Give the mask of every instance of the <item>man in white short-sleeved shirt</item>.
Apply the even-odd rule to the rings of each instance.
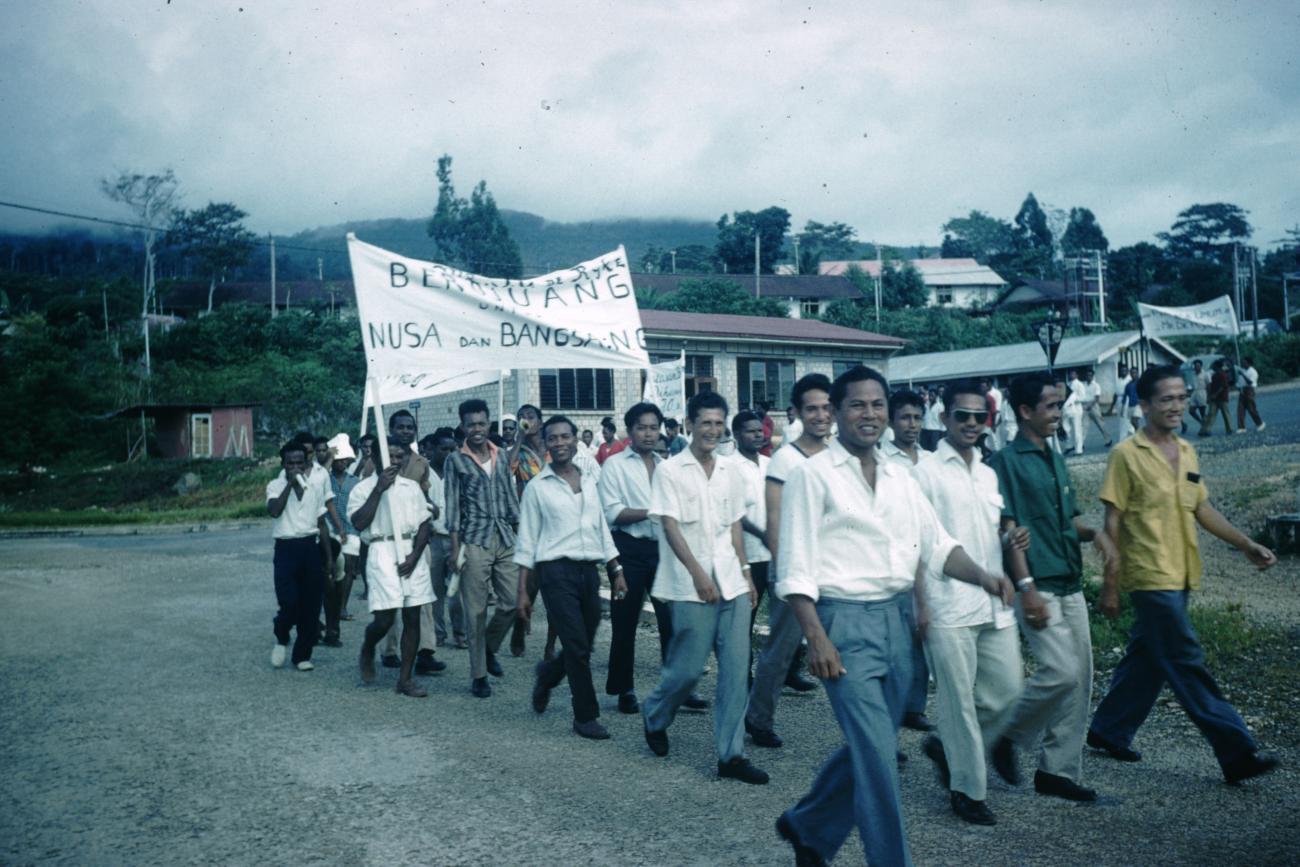
[[[376,645],[393,627],[399,609],[402,617],[400,668],[396,692],[412,697],[424,697],[428,692],[411,678],[421,631],[421,606],[432,603],[435,599],[428,562],[424,555],[432,534],[432,508],[419,483],[402,476],[411,452],[403,441],[390,437],[387,445],[390,462],[385,470],[360,481],[350,496],[351,518],[354,527],[370,534],[369,552],[366,563],[369,605],[373,618],[366,630],[360,654],[360,669],[363,682],[372,682],[375,677],[374,657]]]
[[[325,563],[329,551],[328,532],[323,519],[327,513],[325,491],[332,497],[332,489],[311,482],[308,472],[309,446],[293,440],[280,449],[282,472],[265,487],[267,510],[273,519],[272,530],[275,541],[273,568],[278,609],[273,621],[275,641],[271,656],[272,666],[282,667],[288,655],[290,632],[296,629],[291,661],[299,671],[311,671],[314,667],[311,661],[312,649],[318,638],[320,613],[323,599]]]
[[[993,824],[996,820],[986,804],[987,784],[986,754],[1009,723],[1022,687],[1020,644],[1013,607],[979,587],[947,579],[932,563],[924,578],[924,600],[929,622],[925,635],[927,662],[937,684],[936,703],[939,738],[929,737],[922,747],[947,780],[954,814],[973,824]],[[978,384],[959,382],[948,386],[944,419],[948,432],[930,461],[915,468],[915,477],[945,528],[980,567],[993,575],[1002,572],[1003,552],[1000,530],[1003,502],[995,472],[983,462],[977,444],[988,408]],[[1005,765],[994,762],[1000,773],[1010,773]]]
[[[642,705],[646,742],[657,756],[668,755],[667,728],[701,676],[710,653],[716,650],[718,667],[714,730],[719,776],[753,784],[766,784],[769,775],[750,764],[744,754],[744,720],[748,674],[750,613],[757,599],[744,553],[742,520],[745,514],[746,492],[743,476],[733,462],[714,454],[726,430],[727,403],[718,393],[708,392],[695,395],[688,404],[688,422],[692,432],[691,447],[659,465],[652,482],[650,517],[660,524],[659,563],[652,594],[670,603],[673,637],[660,681]]]

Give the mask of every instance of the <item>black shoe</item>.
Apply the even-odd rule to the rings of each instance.
[[[933,761],[939,774],[941,784],[944,789],[948,789],[950,785],[950,771],[942,743],[936,736],[929,736],[923,741],[922,748],[925,755]]]
[[[784,682],[785,686],[802,693],[815,690],[818,686],[816,682],[803,677],[799,672],[790,672]]]
[[[646,727],[645,730],[645,739],[652,752],[657,756],[662,757],[666,756],[669,751],[669,743],[666,731],[653,732]]]
[[[756,767],[743,756],[737,756],[725,762],[718,762],[718,775],[720,779],[726,778],[735,779],[748,784],[759,785],[766,785],[769,781],[769,775],[764,771]]]
[[[599,740],[609,739],[610,735],[607,729],[597,720],[593,719],[586,722],[580,723],[575,720],[573,724],[573,729],[576,734],[586,739]]]
[[[343,644],[338,636],[326,636],[320,643],[324,646],[334,648],[338,648],[343,646]]]
[[[498,678],[502,678],[504,674],[502,667],[499,662],[491,651],[486,651],[486,669],[489,674]]]
[[[543,713],[548,706],[551,689],[545,685],[543,678],[545,664],[540,662],[534,667],[535,675],[531,698],[532,706],[535,712],[539,714]]]
[[[1275,756],[1253,752],[1235,759],[1223,766],[1223,772],[1227,785],[1238,785],[1248,779],[1270,772],[1278,767],[1279,761]]]
[[[998,740],[991,752],[992,765],[1000,777],[1011,786],[1020,785],[1021,779],[1015,746],[1010,739],[1003,737]]]
[[[414,669],[416,674],[423,675],[439,674],[446,669],[447,664],[437,659],[431,651],[420,651],[417,655]]]
[[[787,816],[784,812],[776,821],[776,829],[780,837],[790,844],[794,851],[796,867],[825,867],[828,862],[814,849],[803,842]]]
[[[745,731],[750,735],[751,739],[755,746],[767,748],[781,748],[783,745],[783,739],[770,729],[763,729],[752,725],[746,720],[744,723]]]
[[[901,770],[908,760],[908,756],[901,751],[896,751],[896,762],[897,768]]]
[[[395,655],[383,655],[381,658],[381,665],[386,668],[400,668],[401,664],[400,658]]]
[[[471,690],[472,695],[479,698],[486,698],[492,696],[492,690],[485,676],[472,681]]]
[[[640,705],[636,693],[630,690],[619,695],[617,709],[621,713],[630,715],[640,713]]]
[[[683,702],[683,707],[693,711],[700,711],[708,709],[709,705],[708,701],[703,698],[693,691]]]
[[[1047,773],[1040,770],[1035,772],[1034,781],[1035,791],[1040,794],[1058,797],[1073,801],[1084,802],[1091,802],[1097,800],[1097,794],[1095,790],[1078,785],[1068,778]]]
[[[1088,746],[1092,748],[1106,752],[1110,757],[1120,761],[1129,762],[1137,762],[1141,760],[1141,753],[1128,747],[1123,747],[1112,743],[1089,729],[1086,740]]]
[[[902,726],[915,731],[924,732],[929,732],[934,730],[935,726],[923,712],[908,712],[903,715]]]
[[[950,800],[954,814],[964,821],[973,824],[991,826],[996,824],[996,819],[984,801],[975,801],[962,793],[953,791]]]

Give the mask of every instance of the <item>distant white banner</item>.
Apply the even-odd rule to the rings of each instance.
[[[512,280],[482,277],[430,262],[407,258],[362,242],[349,233],[348,245],[369,376],[388,377],[435,371],[444,376],[462,372],[523,368],[644,368],[650,363],[626,258],[623,248],[572,268],[533,278]]]
[[[1224,334],[1229,335],[1238,335],[1238,321],[1229,297],[1225,295],[1217,299],[1200,304],[1181,307],[1163,307],[1142,303],[1138,304],[1145,336],[1179,336]]]
[[[666,418],[685,419],[685,370],[684,356],[673,360],[652,365],[646,371],[646,377],[642,400],[655,404]]]
[[[440,372],[414,373],[380,377],[379,382],[381,399],[385,405],[405,403],[477,386],[499,382],[501,371],[488,370],[447,374]]]

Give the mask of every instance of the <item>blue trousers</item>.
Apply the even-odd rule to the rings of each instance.
[[[1149,714],[1165,683],[1169,685],[1180,705],[1210,743],[1221,766],[1259,749],[1236,710],[1227,702],[1205,664],[1204,652],[1186,614],[1189,594],[1185,591],[1137,591],[1130,594],[1137,615],[1127,651],[1114,673],[1110,687],[1092,719],[1091,730],[1113,744],[1129,747],[1136,733]]]
[[[912,634],[902,615],[903,596],[877,602],[859,602],[822,598],[817,604],[817,613],[832,644],[837,648],[846,675],[825,682],[828,698],[847,742],[825,761],[807,794],[785,814],[803,842],[818,851],[828,861],[832,860],[856,824],[869,864],[908,865],[912,863],[903,824],[896,759],[897,732],[911,680]]]
[[[744,716],[746,712],[749,651],[750,602],[747,593],[734,599],[712,603],[670,601],[672,635],[659,683],[642,704],[645,724],[650,731],[663,731],[670,725],[682,703],[696,686],[711,651],[717,655],[718,669],[714,716],[714,735],[718,759],[723,762],[744,754]]]
[[[912,676],[906,696],[904,712],[924,714],[927,706],[929,673],[922,641],[916,633],[915,613],[912,594],[899,594],[900,609],[911,638]]]
[[[273,620],[273,630],[278,644],[285,645],[289,643],[291,630],[296,629],[296,636],[292,650],[291,662],[295,664],[311,659],[313,645],[317,642],[324,589],[324,578],[322,558],[317,535],[293,539],[275,539],[273,562],[274,584],[278,608]]]

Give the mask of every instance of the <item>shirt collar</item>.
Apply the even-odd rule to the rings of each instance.
[[[497,446],[489,439],[486,443],[490,454],[489,461],[495,459],[499,450]],[[467,442],[461,446],[461,452],[467,455],[478,463],[477,455],[471,450]]]
[[[858,458],[846,449],[837,435],[830,438],[827,448],[831,460],[837,467],[852,462],[857,462]],[[902,467],[886,460],[877,460],[877,476],[882,473],[888,476],[892,476],[900,472],[907,472]]]
[[[945,436],[938,445],[934,454],[939,459],[943,461],[955,461],[960,463],[965,468],[966,462],[962,456],[949,442]],[[977,447],[973,449],[973,459],[970,465],[972,468],[983,461],[979,448]]]
[[[625,448],[606,460],[627,460],[634,459],[638,461],[642,460],[642,456],[635,451],[630,444]],[[656,464],[663,461],[663,458],[657,453],[653,451],[651,453]]]
[[[1045,450],[1035,444],[1025,436],[1022,429],[1013,440],[1012,445],[1017,452],[1024,453],[1040,453]],[[1047,451],[1051,451],[1050,447]]]

